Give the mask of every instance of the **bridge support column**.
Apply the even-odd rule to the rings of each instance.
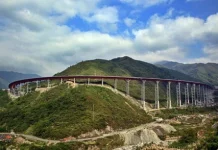
[[[145,111],[145,84],[146,80],[142,80],[141,85],[141,99],[143,103],[143,107]]]
[[[116,92],[117,89],[117,79],[115,79],[114,82],[114,88]]]
[[[208,87],[206,87],[205,90],[205,95],[206,105],[205,103],[206,107],[208,107],[208,103],[209,105],[208,100]]]
[[[26,83],[26,86],[27,90],[26,88],[28,94],[29,90],[29,82]]]
[[[63,82],[63,79],[61,77],[61,81],[60,84],[64,83]]]
[[[203,104],[205,107],[206,103],[205,90],[205,86],[203,86]]]
[[[19,85],[19,91],[18,92],[19,96],[21,96],[22,86],[21,82]]]
[[[171,101],[171,82],[168,82],[167,89],[167,108],[171,109],[172,108]]]
[[[39,81],[36,81],[36,88],[39,88]]]
[[[194,83],[191,88],[191,92],[192,100],[192,106],[196,105],[195,93],[195,89],[196,85]]]
[[[12,95],[16,95],[14,86],[11,90]]]
[[[88,86],[90,83],[90,78],[88,78]]]
[[[159,109],[159,81],[156,81],[155,92],[155,108],[158,109]]]
[[[50,80],[48,78],[47,83],[47,88],[50,88],[51,87],[50,83]]]
[[[177,86],[176,85],[177,97],[177,107],[181,107],[181,83],[179,82]]]
[[[129,84],[130,80],[126,80],[126,96],[129,96]]]
[[[74,88],[76,85],[76,79],[74,77],[73,81],[74,79]]]
[[[104,83],[104,79],[102,78],[101,84],[103,87]]]
[[[198,87],[197,98],[197,105],[201,104],[201,85],[199,83]]]
[[[185,105],[188,106],[189,104],[189,83],[186,83],[185,94]]]

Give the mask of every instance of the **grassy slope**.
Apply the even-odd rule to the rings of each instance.
[[[104,129],[107,125],[111,126],[115,129],[122,128],[127,128],[135,126],[150,121],[150,119],[143,110],[141,110],[127,101],[126,99],[119,95],[114,93],[108,89],[100,87],[92,87],[80,86],[76,88],[72,89],[67,87],[67,85],[61,85],[45,93],[39,94],[38,92],[34,92],[23,97],[19,98],[15,101],[8,104],[5,111],[0,112],[0,127],[5,128],[7,125],[8,130],[13,129],[17,132],[24,132],[38,136],[46,138],[57,138],[57,139],[72,135],[72,136],[76,136],[94,129]],[[93,112],[93,104],[94,106],[94,122],[92,116]]]
[[[62,72],[55,75],[58,75],[56,76],[65,75],[105,75],[126,76],[137,76],[142,77],[163,78],[179,79],[184,80],[195,80],[196,82],[196,79],[182,73],[172,70],[164,68],[160,68],[148,63],[132,59],[133,58],[125,57],[121,57],[123,58],[118,58],[111,60],[95,60],[85,61],[77,64],[68,68]],[[130,84],[130,95],[138,99],[140,99],[141,92],[140,88],[141,88],[139,83],[137,82],[131,81]],[[154,83],[150,82],[146,82],[146,100],[153,103],[154,101]],[[161,103],[166,101],[166,84],[160,84],[160,95]],[[125,92],[125,81],[118,81],[118,89],[124,92]],[[175,102],[175,94],[174,90],[172,95],[173,101],[174,104]],[[112,86],[113,86],[113,81],[105,81]],[[173,86],[171,87],[175,89],[175,85],[171,85]]]

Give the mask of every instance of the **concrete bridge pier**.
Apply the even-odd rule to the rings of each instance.
[[[205,104],[207,108],[209,106],[208,97],[208,88],[206,86],[205,91],[205,96],[206,104]]]
[[[10,92],[11,92],[12,95],[16,95],[15,88],[12,88]]]
[[[26,90],[28,94],[29,91],[29,82],[27,82],[26,85]]]
[[[61,78],[60,84],[63,84],[63,79]]]
[[[73,79],[74,87],[76,86],[76,79],[75,78]]]
[[[115,79],[114,82],[114,90],[117,91],[117,79]]]
[[[145,111],[145,84],[146,80],[142,80],[141,83],[141,99],[143,103],[143,107]]]
[[[47,83],[47,88],[50,88],[51,87],[50,83],[50,80],[48,78]]]
[[[195,97],[196,85],[194,83],[191,88],[191,92],[192,100],[192,106],[194,106],[195,105],[196,107],[196,98]]]
[[[39,81],[36,81],[36,88],[39,88]]]
[[[21,94],[22,88],[22,84],[19,84],[19,91],[18,92],[19,96],[23,95]]]
[[[206,103],[205,91],[205,89],[206,91],[205,86],[201,87],[203,88],[203,93],[202,91],[203,95],[202,93],[203,97],[203,104],[205,107]]]
[[[181,107],[181,83],[179,82],[176,87],[177,99],[177,107]]]
[[[172,108],[171,101],[171,82],[168,82],[167,89],[167,108],[171,109]]]
[[[198,87],[198,91],[197,96],[198,102],[197,100],[198,105],[201,104],[201,85],[199,83]]]
[[[186,83],[185,92],[185,105],[188,106],[189,104],[189,83]]]
[[[102,78],[101,83],[102,87],[104,84],[104,79]]]
[[[155,108],[158,109],[159,109],[159,81],[156,81],[155,90]]]
[[[90,79],[89,77],[87,83],[88,81],[88,86],[90,83]]]
[[[126,80],[126,95],[129,96],[129,84],[130,80]]]

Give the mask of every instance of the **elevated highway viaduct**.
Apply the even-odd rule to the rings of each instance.
[[[116,91],[117,87],[117,81],[120,80],[124,80],[126,84],[125,86],[126,92],[125,90],[127,97],[129,94],[130,87],[129,84],[132,81],[139,81],[141,85],[141,99],[143,103],[144,108],[145,106],[145,98],[146,92],[145,90],[146,82],[154,82],[155,84],[155,103],[154,107],[155,109],[159,109],[160,108],[159,97],[159,83],[161,82],[167,83],[166,92],[167,90],[167,108],[172,108],[171,97],[172,84],[176,84],[176,91],[177,107],[181,107],[182,105],[182,98],[181,93],[183,89],[185,94],[184,106],[188,106],[190,105],[192,106],[207,107],[215,105],[213,97],[213,93],[214,87],[211,86],[200,82],[190,81],[181,80],[169,79],[154,78],[136,77],[111,76],[101,76],[79,75],[77,76],[55,76],[49,77],[33,78],[21,80],[16,81],[9,84],[9,88],[11,93],[15,95],[21,95],[21,90],[24,85],[26,86],[26,90],[25,94],[29,92],[29,84],[32,83],[36,83],[36,88],[39,88],[39,83],[43,81],[47,81],[47,87],[51,87],[50,81],[55,80],[59,80],[61,85],[64,81],[71,80],[72,80],[75,85],[77,79],[78,80],[83,79],[87,80],[87,84],[90,84],[90,80],[93,79],[100,80],[102,85],[104,85],[104,80],[114,80],[114,85],[113,87]]]

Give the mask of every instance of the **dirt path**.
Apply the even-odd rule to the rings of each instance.
[[[5,134],[11,135],[14,136],[20,136],[26,138],[27,140],[34,141],[39,141],[49,143],[55,143],[53,144],[64,142],[79,142],[86,141],[95,140],[99,139],[104,138],[115,135],[122,135],[131,131],[139,130],[147,127],[151,124],[155,122],[153,122],[151,123],[145,124],[135,127],[127,129],[122,130],[120,131],[116,131],[109,133],[101,135],[96,137],[84,138],[69,140],[68,141],[56,140],[45,139],[31,135],[12,133],[0,133],[0,135]]]

